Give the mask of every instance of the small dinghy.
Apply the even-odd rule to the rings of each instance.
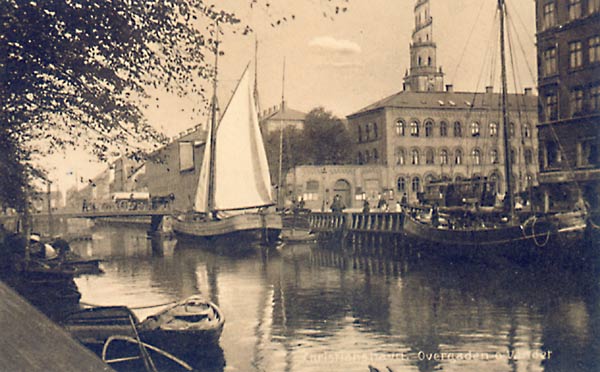
[[[217,343],[221,335],[225,320],[219,308],[213,303],[199,296],[195,295],[171,306],[155,315],[149,317],[139,324],[138,329],[141,339],[156,346],[167,345],[175,346],[181,350],[192,350],[197,346]]]

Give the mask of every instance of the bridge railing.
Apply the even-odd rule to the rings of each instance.
[[[358,232],[387,233],[397,233],[402,231],[403,221],[404,216],[402,212],[381,212],[359,213],[328,213],[318,212],[309,214],[309,221],[311,230],[315,232],[337,232],[341,231]]]

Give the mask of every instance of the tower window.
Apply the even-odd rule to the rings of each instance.
[[[419,123],[415,121],[412,121],[410,125],[411,127],[411,136],[415,137],[419,137]]]

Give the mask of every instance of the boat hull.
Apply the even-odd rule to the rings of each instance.
[[[560,224],[558,220],[547,219],[541,220],[529,220],[520,225],[507,225],[490,228],[459,229],[437,228],[430,223],[422,222],[410,216],[405,216],[403,230],[405,235],[409,242],[417,246],[421,252],[445,258],[455,258],[472,259],[492,262],[497,261],[509,261],[521,264],[539,263],[537,262],[560,264],[583,264],[591,258],[588,246],[585,242],[585,223]]]
[[[277,243],[282,229],[282,221],[280,216],[276,214],[247,213],[238,215],[231,216],[218,220],[197,221],[191,220],[176,220],[173,224],[173,230],[177,238],[190,239],[202,239],[207,240],[220,239],[231,240],[236,242],[245,241],[268,243]]]

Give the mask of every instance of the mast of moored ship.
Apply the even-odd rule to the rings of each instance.
[[[208,189],[207,198],[207,212],[213,213],[215,205],[214,198],[215,159],[216,148],[217,106],[217,84],[218,66],[219,44],[219,34],[218,21],[215,28],[215,60],[213,84],[213,93],[211,109],[210,134],[209,142],[210,144]]]
[[[507,108],[507,78],[505,56],[505,31],[504,27],[505,23],[505,0],[498,0],[498,6],[500,14],[500,46],[501,68],[501,83],[502,85],[501,100],[503,135],[504,160],[505,176],[505,195],[504,206],[508,205],[510,209],[510,221],[514,220],[515,211],[512,190],[512,163],[509,139],[510,134],[508,113]]]
[[[282,187],[283,149],[283,132],[284,120],[281,116],[280,120],[279,147],[279,164],[278,173],[277,196],[277,207],[283,209],[284,205],[281,199],[282,197],[281,189]],[[285,56],[283,62],[282,85],[282,97],[280,113],[282,117],[285,110]]]

